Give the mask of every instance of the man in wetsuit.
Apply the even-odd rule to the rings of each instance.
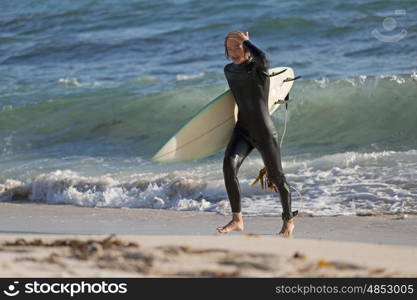
[[[237,177],[238,171],[243,161],[255,147],[260,152],[269,178],[279,192],[283,209],[282,217],[283,225],[279,235],[286,237],[291,236],[294,228],[293,218],[297,213],[291,211],[291,194],[282,169],[278,135],[268,110],[268,98],[270,81],[268,71],[269,63],[266,54],[249,41],[249,35],[239,31],[232,31],[225,38],[225,54],[234,62],[225,66],[224,72],[231,90],[235,98],[238,108],[238,119],[231,138],[226,149],[223,164],[224,179],[233,215],[233,219],[227,225],[217,228],[220,233],[226,233],[230,231],[243,231],[243,220],[241,210],[241,203],[240,186]]]

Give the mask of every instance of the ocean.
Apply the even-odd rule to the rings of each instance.
[[[272,67],[289,66],[302,78],[294,83],[287,113],[287,128],[282,147],[284,171],[291,186],[301,193],[293,192],[293,208],[314,216],[350,215],[372,213],[417,214],[417,3],[413,1],[358,0],[348,1],[313,0],[297,1],[143,1],[79,0],[65,1],[39,0],[5,1],[0,3],[0,201],[24,201],[92,207],[141,208],[206,211],[229,214],[230,208],[223,180],[222,165],[224,151],[198,160],[174,163],[157,163],[150,161],[154,153],[197,112],[211,100],[228,89],[222,69],[228,62],[224,54],[224,36],[233,29],[248,31],[252,42],[268,54]],[[238,174],[241,187],[243,213],[247,215],[280,216],[281,208],[278,195],[251,185],[264,163],[256,149],[244,162]],[[281,139],[283,134],[285,108],[281,106],[272,116]]]

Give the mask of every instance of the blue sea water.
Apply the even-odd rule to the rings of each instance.
[[[293,207],[314,215],[356,214],[371,211],[377,213],[417,213],[417,207],[417,49],[417,3],[413,1],[356,0],[350,1],[313,0],[297,1],[110,1],[76,0],[59,2],[50,0],[16,1],[0,1],[0,201],[14,201],[20,199],[49,203],[66,203],[81,206],[147,208],[212,211],[222,213],[230,212],[222,171],[222,152],[199,160],[172,164],[154,163],[150,158],[176,131],[207,103],[228,88],[223,73],[223,66],[229,62],[224,55],[223,41],[228,31],[236,29],[249,32],[251,40],[267,53],[273,67],[290,66],[303,78],[294,84],[291,95],[295,101],[289,104],[287,129],[282,148],[284,170],[291,185],[302,193],[303,203],[295,192]],[[245,215],[280,215],[281,209],[277,196],[250,185],[264,164],[256,150],[245,161],[239,173]],[[273,117],[277,129],[282,135],[284,122],[284,108],[280,107]]]

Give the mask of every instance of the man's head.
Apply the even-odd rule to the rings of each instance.
[[[230,32],[226,35],[224,44],[225,48],[225,54],[227,58],[232,60],[235,64],[239,64],[245,61],[250,58],[250,54],[248,50],[243,46],[244,36],[243,32],[242,32],[238,30],[235,30]]]

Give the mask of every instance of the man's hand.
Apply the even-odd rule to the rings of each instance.
[[[249,33],[247,32],[245,33],[237,31],[238,32],[234,32],[229,35],[229,39],[231,39],[235,40],[240,43],[242,43],[246,40],[249,40]]]

